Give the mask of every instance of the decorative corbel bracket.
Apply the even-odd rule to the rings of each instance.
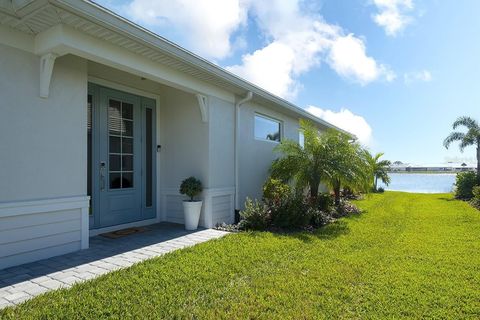
[[[202,122],[206,123],[207,121],[208,123],[208,100],[207,96],[200,94],[196,94],[197,99],[201,114]]]
[[[55,60],[58,55],[51,53],[47,53],[42,55],[40,59],[40,98],[48,98],[51,79]]]

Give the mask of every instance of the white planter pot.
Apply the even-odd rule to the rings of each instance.
[[[183,204],[184,211],[185,229],[188,230],[196,230],[198,227],[199,220],[202,206],[202,201],[184,201]]]

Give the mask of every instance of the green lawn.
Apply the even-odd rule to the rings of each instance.
[[[480,213],[465,203],[452,200],[450,195],[420,195],[389,192],[384,194],[375,194],[357,204],[366,211],[361,215],[340,220],[313,234],[301,233],[282,235],[267,233],[252,233],[236,234],[164,256],[65,290],[51,292],[27,302],[18,307],[0,311],[0,317],[10,319],[47,318],[84,319],[115,318],[261,319],[410,318],[480,319]]]

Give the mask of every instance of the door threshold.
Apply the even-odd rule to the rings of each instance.
[[[157,218],[153,218],[153,219],[142,220],[130,223],[122,224],[106,227],[95,229],[90,229],[89,234],[90,237],[93,237],[103,233],[105,233],[117,231],[123,229],[135,227],[139,227],[158,223],[161,221]]]

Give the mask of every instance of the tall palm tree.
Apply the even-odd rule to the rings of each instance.
[[[388,186],[391,180],[388,173],[391,163],[389,160],[379,160],[385,153],[378,153],[373,155],[367,150],[365,150],[365,157],[367,162],[370,167],[373,183],[373,191],[377,191],[378,180],[380,179],[384,184]]]
[[[332,188],[335,198],[335,204],[340,205],[340,192],[347,187],[351,190],[367,192],[370,187],[368,180],[369,167],[363,156],[364,150],[358,142],[353,142],[348,135],[334,130],[329,130],[321,136],[329,148],[328,157],[333,165],[327,168],[324,182]]]
[[[465,127],[467,129],[467,133],[455,131],[451,133],[444,141],[444,145],[447,150],[452,142],[458,141],[460,142],[459,146],[461,153],[467,146],[476,146],[477,168],[477,179],[480,184],[480,126],[478,122],[474,119],[468,116],[458,117],[452,126],[454,131],[461,126]]]

